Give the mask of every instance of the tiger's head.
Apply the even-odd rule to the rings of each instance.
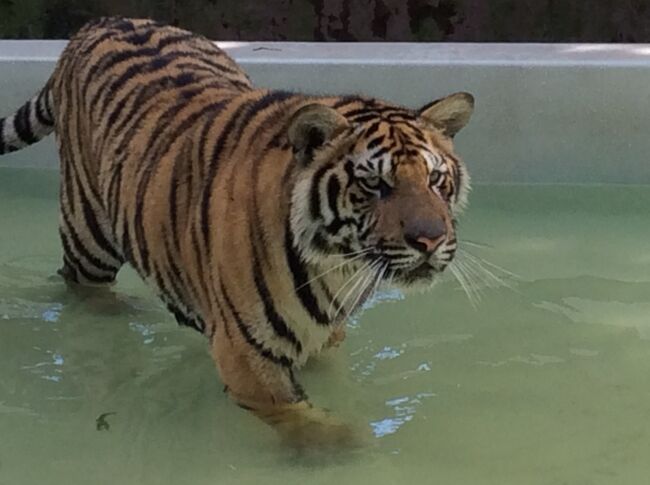
[[[291,224],[294,242],[307,262],[326,269],[347,261],[353,268],[365,266],[402,287],[430,285],[453,259],[457,248],[456,217],[465,205],[469,188],[469,177],[462,161],[453,153],[453,137],[469,120],[473,110],[473,97],[467,93],[457,93],[432,102],[416,112],[367,99],[361,108],[339,110],[320,104],[310,104],[299,109],[293,116],[288,129],[298,174],[291,198]]]

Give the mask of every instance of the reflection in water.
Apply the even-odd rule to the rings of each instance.
[[[51,307],[45,310],[42,314],[42,319],[47,322],[53,323],[59,321],[60,314],[62,307],[63,307],[61,303],[53,303]]]
[[[397,432],[402,425],[412,420],[415,414],[417,407],[422,404],[423,399],[434,397],[435,393],[418,393],[414,398],[404,397],[396,398],[386,401],[385,404],[393,410],[393,416],[376,421],[370,423],[375,436],[380,438]]]

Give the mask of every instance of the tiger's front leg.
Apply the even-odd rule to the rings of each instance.
[[[361,436],[353,427],[334,417],[326,411],[311,405],[299,384],[295,381],[292,369],[280,363],[263,356],[244,339],[239,332],[226,331],[226,322],[221,322],[212,340],[211,350],[221,377],[231,398],[241,407],[249,411],[274,428],[288,445],[299,448],[322,447],[334,447],[338,448],[357,447],[363,444]]]

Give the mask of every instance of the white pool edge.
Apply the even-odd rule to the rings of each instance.
[[[477,99],[476,115],[466,130],[457,137],[458,152],[467,161],[475,181],[489,183],[612,183],[650,184],[650,44],[636,44],[362,43],[218,42],[248,71],[258,86],[322,93],[364,93],[414,107],[453,91],[471,91]],[[46,81],[66,41],[0,41],[0,114],[7,114],[32,95]],[[0,166],[39,166],[56,167],[56,155],[53,143],[49,141],[0,159]]]

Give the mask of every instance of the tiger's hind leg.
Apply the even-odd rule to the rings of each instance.
[[[275,429],[286,444],[293,447],[306,449],[323,448],[342,450],[359,447],[367,443],[360,430],[340,420],[325,410],[312,405],[295,379],[290,363],[257,345],[254,340],[240,331],[239,327],[231,322],[221,321],[211,339],[213,355],[226,390],[231,398],[241,407],[249,411]]]
[[[83,182],[76,169],[64,160],[62,164],[62,176],[60,200],[60,218],[59,231],[63,249],[63,266],[58,272],[67,282],[90,286],[104,286],[113,283],[117,274],[123,263],[124,259],[111,233],[108,219],[97,195],[91,188],[87,180]]]

